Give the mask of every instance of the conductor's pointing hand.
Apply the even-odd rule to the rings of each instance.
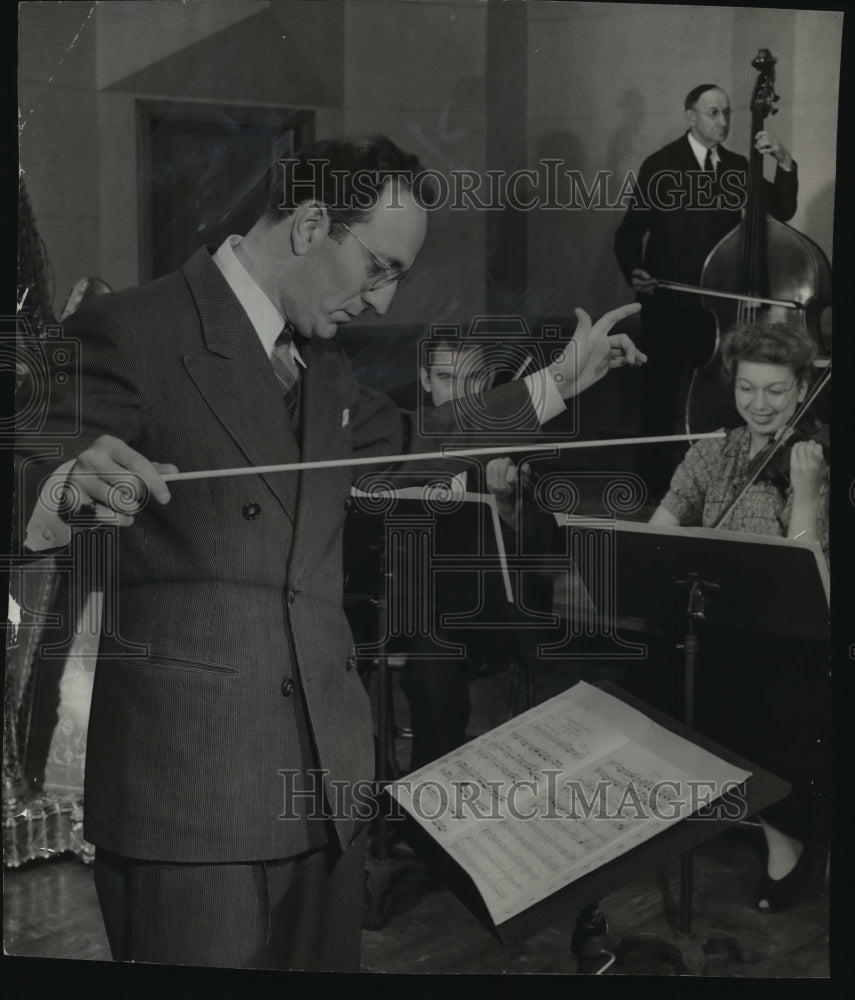
[[[638,312],[641,307],[637,302],[609,311],[593,324],[588,313],[578,307],[575,312],[578,322],[573,338],[548,368],[562,397],[566,399],[578,394],[597,382],[612,368],[641,365],[648,359],[625,333],[609,333],[616,324]]]

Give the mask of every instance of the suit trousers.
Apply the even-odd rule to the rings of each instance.
[[[133,859],[97,849],[95,864],[95,883],[113,960],[212,967],[359,972],[367,833],[363,829],[343,853],[336,847],[328,847],[283,860],[213,864],[168,863]]]

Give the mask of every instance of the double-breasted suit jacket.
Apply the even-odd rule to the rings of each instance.
[[[141,859],[215,862],[290,857],[331,837],[346,846],[360,825],[350,797],[374,776],[373,729],[368,698],[354,666],[352,638],[342,607],[342,535],[353,469],[347,468],[173,482],[169,504],[149,503],[118,536],[118,578],[104,598],[115,627],[102,637],[92,699],[85,782],[85,837],[101,848]],[[397,453],[421,446],[406,415],[380,394],[357,387],[345,354],[334,340],[311,340],[302,352],[300,441],[292,428],[281,390],[261,341],[207,250],[201,249],[181,270],[143,286],[102,297],[67,321],[65,335],[81,340],[82,373],[53,404],[43,440],[74,425],[79,402],[82,434],[63,448],[70,459],[103,433],[118,437],[152,461],[171,462],[184,471]],[[311,768],[321,769],[333,822],[308,824],[309,798],[289,799],[285,791],[309,787]],[[31,505],[44,477],[60,460],[26,462],[26,502]],[[531,410],[519,383],[491,398],[497,412]],[[433,430],[454,426],[452,413],[434,415]],[[128,644],[142,645],[145,655],[127,655]]]

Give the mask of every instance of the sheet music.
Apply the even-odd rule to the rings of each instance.
[[[500,924],[549,895],[729,793],[751,775],[661,727],[616,698],[582,682],[562,694],[534,708],[388,787],[389,792],[471,876],[496,924]]]

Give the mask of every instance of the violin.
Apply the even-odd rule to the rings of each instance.
[[[730,514],[751,486],[759,480],[771,482],[784,494],[789,488],[790,482],[789,473],[792,447],[798,442],[812,440],[822,444],[825,461],[829,462],[830,450],[830,425],[816,418],[814,407],[832,378],[830,363],[809,390],[804,400],[791,417],[766,445],[753,457],[746,468],[744,480],[738,484],[734,497],[714,522],[713,528],[720,526]]]
[[[828,464],[830,453],[830,426],[814,419],[804,428],[795,427],[784,443],[774,440],[770,441],[752,460],[747,469],[747,475],[751,474],[754,461],[763,466],[757,478],[771,483],[783,494],[790,488],[790,464],[792,447],[798,442],[815,441],[822,446],[824,459]]]

